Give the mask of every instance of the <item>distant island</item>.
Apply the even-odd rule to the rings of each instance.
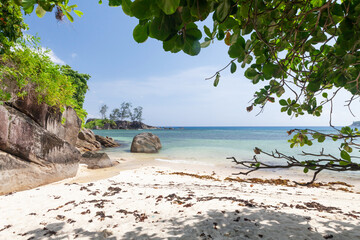
[[[96,130],[100,130],[123,129],[129,130],[146,129],[172,129],[174,128],[157,127],[148,125],[143,123],[142,113],[144,109],[140,106],[133,108],[131,102],[122,102],[120,108],[113,109],[109,115],[107,115],[108,107],[105,103],[100,108],[99,113],[101,114],[101,118],[91,118],[86,121],[85,128]],[[129,118],[131,120],[125,120]]]
[[[354,127],[360,127],[360,121],[355,121],[349,126]]]
[[[139,121],[135,121],[117,120],[116,121],[108,119],[103,119],[91,118],[86,121],[85,128],[86,128],[94,130],[101,130],[122,129],[130,130],[141,129],[164,129],[171,130],[174,128],[157,127],[148,125],[143,123]]]

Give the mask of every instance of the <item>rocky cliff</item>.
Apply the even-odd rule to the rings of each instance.
[[[28,189],[56,181],[75,176],[77,172],[81,155],[74,145],[75,145],[81,125],[81,121],[77,116],[75,111],[69,107],[62,113],[58,110],[50,107],[45,104],[38,104],[37,99],[30,95],[23,100],[19,100],[11,104],[6,104],[0,105],[0,194],[10,193],[9,192]]]

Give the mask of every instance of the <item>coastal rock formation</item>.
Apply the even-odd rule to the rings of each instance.
[[[82,155],[80,162],[81,163],[87,164],[88,168],[90,169],[94,169],[111,167],[114,165],[112,161],[111,161],[109,157],[106,153],[102,153],[92,152],[88,151]]]
[[[39,104],[36,97],[36,93],[30,91],[28,95],[22,99],[19,99],[12,104],[12,107],[23,113],[29,117],[42,127],[48,131],[56,135],[60,138],[64,140],[73,145],[75,145],[77,139],[77,135],[80,129],[81,125],[81,121],[78,117],[74,109],[68,106],[62,114],[59,109],[53,108],[45,104]]]
[[[115,121],[116,125],[117,125],[117,129],[159,129],[156,127],[150,126],[145,124],[141,122],[136,121],[130,122],[132,121]]]
[[[90,127],[90,128],[98,130],[102,130],[119,129],[128,129],[126,130],[135,129],[162,129],[157,127],[156,127],[144,124],[144,123],[136,121],[131,121],[117,120],[119,121],[114,121],[111,123],[104,123],[103,125],[99,126],[94,125]],[[95,122],[100,120],[102,119],[91,118],[87,120],[86,123],[87,124],[91,122]]]
[[[101,143],[97,141],[95,135],[91,130],[84,128],[83,129],[82,128],[78,134],[78,137],[76,143],[76,147],[80,152],[93,151],[100,150],[101,148]]]
[[[111,138],[106,136],[106,137],[101,136],[97,135],[95,135],[96,140],[104,147],[108,148],[109,147],[117,147],[121,145],[116,142],[116,141]]]
[[[145,132],[139,134],[134,137],[132,143],[131,148],[131,152],[144,153],[157,153],[158,151],[162,146],[159,137],[149,132]]]
[[[21,190],[33,188],[45,184],[75,176],[77,171],[80,158],[80,152],[71,144],[76,142],[77,134],[80,128],[80,121],[72,109],[67,108],[63,116],[56,111],[52,111],[48,107],[41,105],[36,108],[36,104],[28,102],[28,104],[11,106],[5,105],[0,105],[0,190],[0,194]],[[64,115],[66,119],[64,124],[60,123]],[[30,110],[25,107],[32,109],[37,109],[38,115],[35,114],[36,110]],[[70,127],[67,130],[65,126]]]

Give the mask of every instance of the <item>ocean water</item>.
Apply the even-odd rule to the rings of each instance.
[[[340,143],[327,140],[321,144],[316,142],[311,146],[289,148],[290,144],[287,140],[292,136],[288,136],[287,131],[295,127],[182,127],[177,127],[173,130],[94,130],[95,134],[111,137],[121,143],[121,147],[105,149],[104,151],[112,157],[128,159],[154,159],[158,161],[166,161],[172,163],[186,163],[202,165],[231,165],[231,160],[225,159],[228,157],[235,157],[240,160],[251,160],[254,154],[253,149],[256,147],[269,152],[276,150],[289,155],[304,159],[300,154],[304,151],[318,153],[324,148],[325,152],[338,156],[339,154],[338,148]],[[138,134],[145,131],[151,132],[159,137],[162,144],[162,148],[159,153],[151,154],[131,153],[130,148],[133,137]],[[280,163],[285,161],[271,158],[262,154],[257,156],[259,160],[274,163]],[[328,133],[335,131],[329,127],[306,127]]]

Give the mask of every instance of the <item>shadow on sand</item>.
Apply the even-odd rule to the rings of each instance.
[[[65,239],[108,239],[112,240],[121,239],[131,239],[142,240],[149,239],[153,240],[164,239],[199,239],[203,240],[218,239],[272,239],[276,240],[297,239],[307,240],[326,239],[360,239],[360,226],[345,222],[339,221],[331,221],[324,218],[322,222],[317,221],[316,225],[319,225],[327,229],[325,233],[319,233],[309,217],[270,210],[255,208],[242,208],[241,211],[223,211],[211,210],[191,216],[185,217],[176,217],[168,219],[162,219],[160,224],[168,227],[162,229],[158,227],[156,222],[149,226],[146,219],[143,227],[141,222],[136,224],[139,227],[134,227],[134,230],[124,229],[120,225],[116,228],[107,228],[104,226],[100,232],[88,231],[84,228],[71,229],[71,225],[65,226],[69,223],[62,222],[49,224],[42,228],[35,229],[26,233],[26,239],[56,239],[60,240]]]

